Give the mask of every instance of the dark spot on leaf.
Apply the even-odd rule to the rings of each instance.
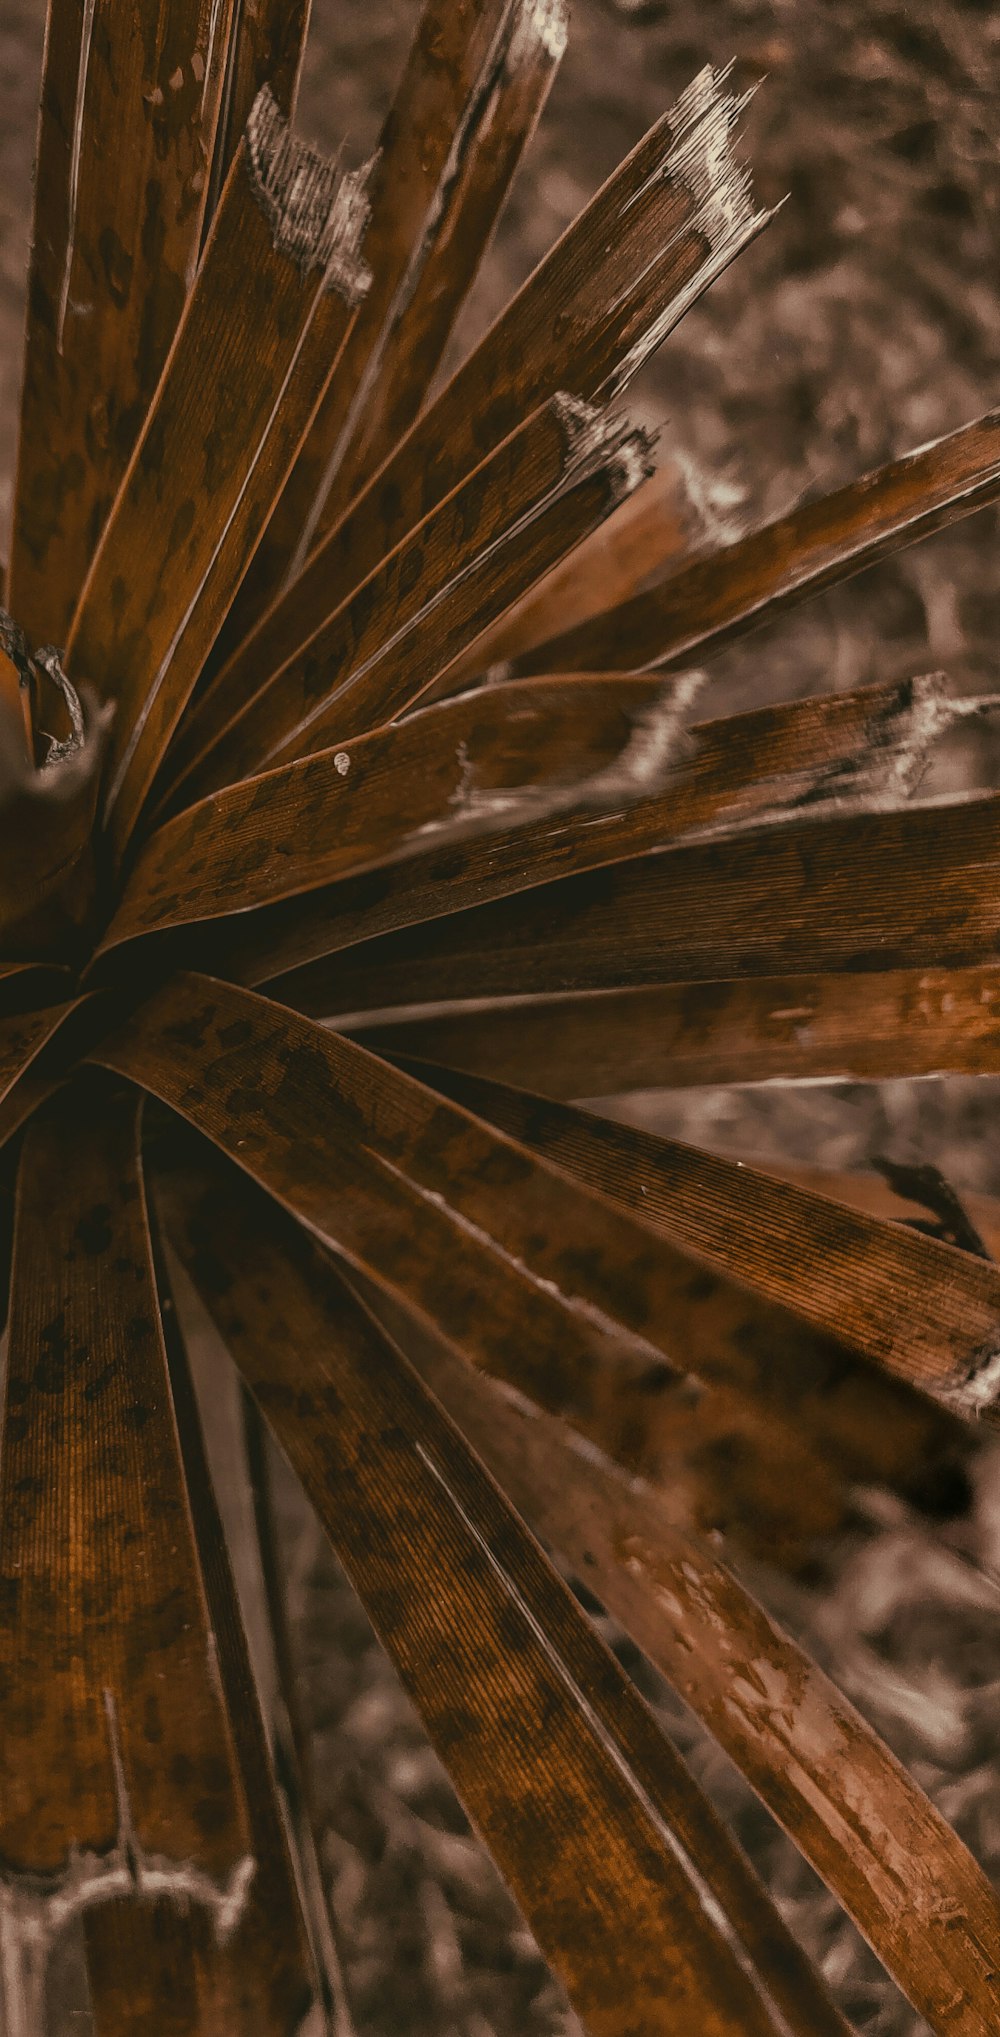
[[[112,1242],[111,1217],[111,1206],[105,1202],[94,1205],[79,1218],[74,1234],[75,1241],[88,1256],[97,1257],[107,1252]]]

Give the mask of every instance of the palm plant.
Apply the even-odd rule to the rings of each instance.
[[[994,1406],[1000,1381],[1000,1278],[955,1216],[929,1230],[605,1119],[572,1099],[656,1084],[989,1071],[996,1066],[997,795],[919,799],[923,772],[950,727],[993,710],[924,677],[699,722],[691,664],[793,603],[1000,496],[1000,429],[993,415],[731,545],[690,558],[649,477],[650,441],[615,407],[632,374],[765,222],[732,149],[739,99],[708,69],[621,165],[452,378],[433,389],[454,322],[549,87],[566,36],[560,0],[429,0],[373,165],[346,174],[288,130],[306,18],[296,0],[84,0],[49,12],[15,509],[2,636],[1,1122],[10,1300],[0,1487],[0,1928],[8,2037],[44,2031],[64,1941],[82,1933],[94,2028],[273,2033],[328,2027],[335,1990],[289,1679],[272,1718],[261,1708],[173,1295],[197,1290],[248,1389],[233,1455],[254,1470],[260,1554],[279,1665],[284,1613],[260,1422],[291,1463],[546,1956],[594,2033],[830,2037],[849,2028],[824,1981],[543,1546],[589,1584],[710,1730],[935,2032],[988,2037],[1000,2015],[1000,1904],[984,1873],[886,1746],[740,1581],[739,1551],[805,1545],[859,1477],[908,1491]]]

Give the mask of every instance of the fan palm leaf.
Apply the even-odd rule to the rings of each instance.
[[[937,1236],[903,1225],[890,1191],[749,1168],[601,1117],[578,1100],[649,1084],[996,1070],[997,796],[985,786],[944,802],[920,791],[950,733],[997,703],[956,699],[936,674],[699,720],[692,659],[1000,494],[993,414],[731,545],[695,557],[668,493],[645,493],[653,444],[618,405],[634,373],[766,222],[732,146],[740,99],[707,68],[612,176],[449,380],[434,378],[566,42],[559,0],[428,0],[374,163],[346,172],[290,132],[307,6],[82,4],[49,12],[0,711],[0,1238],[8,1345],[0,1467],[0,1922],[5,2030],[43,2037],[60,1949],[77,1934],[97,2033],[335,2031],[341,1999],[277,1552],[264,1434],[285,1454],[538,1942],[586,2027],[605,2037],[848,2037],[843,2008],[564,1577],[582,1575],[724,1750],[940,2037],[990,2037],[1000,2013],[1000,1901],[980,1866],[870,1727],[741,1581],[745,1553],[796,1551],[843,1517],[859,1478],[908,1493],[931,1466],[963,1463],[1000,1396],[1000,1275],[947,1195]],[[185,1297],[197,1291],[243,1382],[229,1436],[237,1484],[250,1478],[268,1679],[252,1653],[188,1359]],[[584,581],[610,518],[597,608]],[[730,1445],[748,1464],[739,1491],[719,1468]]]

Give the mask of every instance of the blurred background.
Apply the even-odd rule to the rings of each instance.
[[[972,0],[920,0],[907,7],[848,0],[573,1],[569,47],[543,119],[459,330],[463,352],[620,158],[706,61],[734,64],[737,85],[760,85],[745,115],[743,147],[762,203],[787,202],[770,228],[690,313],[633,390],[630,407],[679,470],[709,538],[725,539],[961,423],[997,402],[1000,361],[1000,11]],[[324,1816],[323,1862],[344,1978],[344,2037],[551,2037],[577,2028],[464,1818],[350,1591],[284,1477],[281,1489],[287,1564]],[[1000,1592],[985,1573],[1000,1575],[1000,1472],[995,1451],[983,1448],[945,1504],[910,1508],[878,1491],[857,1494],[855,1527],[802,1574],[755,1573],[754,1583],[898,1750],[990,1871],[1000,1880]],[[704,714],[941,667],[961,690],[994,690],[1000,629],[997,511],[988,511],[769,627],[713,662]],[[869,1168],[879,1157],[936,1163],[958,1191],[1000,1194],[997,1082],[957,1080],[664,1093],[602,1103],[651,1127],[763,1163],[777,1154],[833,1168]],[[760,1867],[865,2037],[914,2037],[922,2028],[833,1905],[732,1772],[621,1637],[603,1622]],[[315,0],[297,124],[310,139],[359,163],[373,149],[418,13],[402,0]],[[6,522],[11,490],[44,0],[4,0],[0,34],[0,517]]]

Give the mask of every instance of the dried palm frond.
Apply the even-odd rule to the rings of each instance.
[[[846,2037],[843,2007],[563,1575],[574,1569],[667,1677],[940,2037],[990,2037],[1000,2016],[1000,1898],[949,1824],[824,1672],[754,1599],[739,1568],[748,1554],[799,1563],[863,1482],[908,1495],[933,1468],[962,1462],[1000,1399],[1000,1275],[947,1187],[890,1171],[888,1189],[755,1169],[598,1115],[580,1100],[654,1085],[997,1070],[998,796],[920,797],[924,775],[956,729],[996,708],[923,676],[711,718],[691,659],[1000,494],[995,416],[729,545],[697,555],[672,488],[649,488],[652,442],[617,406],[636,369],[765,222],[732,146],[741,101],[709,68],[633,151],[437,394],[433,378],[564,47],[560,0],[429,0],[373,165],[344,172],[289,131],[306,7],[53,5],[46,52],[19,460],[0,674],[0,1205],[8,1343],[0,1472],[0,1928],[5,2032],[42,2037],[68,1941],[79,1947],[97,2032],[281,2033],[346,2028],[268,1484],[265,1428],[291,1464],[537,1941],[586,2027],[607,2037]],[[243,1381],[243,1420],[218,1358],[201,1400],[226,1427],[228,1474],[257,1532],[253,1650],[175,1300],[194,1287]]]

